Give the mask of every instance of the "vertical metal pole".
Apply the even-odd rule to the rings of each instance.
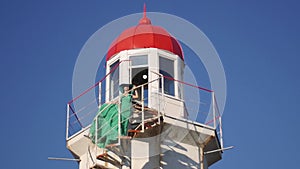
[[[161,77],[162,89],[161,96],[161,100],[159,104],[161,104],[165,101],[164,98],[164,77],[161,73],[160,75]],[[159,124],[160,122],[160,117],[159,118]],[[160,115],[160,111],[159,114]],[[165,104],[165,103],[164,102],[164,104]]]
[[[95,151],[95,156],[97,156],[98,142],[98,115],[96,115],[95,120],[95,143],[96,147],[95,145],[95,150],[94,153]]]
[[[102,83],[100,82],[97,84],[99,85],[98,88],[98,107],[100,108],[102,100],[101,101],[102,97],[101,99],[102,91],[102,85],[101,87]]]
[[[144,132],[144,126],[145,128],[144,119],[144,85],[141,86],[141,90],[142,92],[141,93],[142,97],[141,95],[142,101],[142,132]]]
[[[162,81],[162,95],[164,95],[164,79],[163,75],[161,75]]]
[[[67,113],[66,126],[66,140],[68,140],[69,130],[69,113],[70,109],[69,106],[71,105],[67,104]]]
[[[132,79],[132,63],[130,59],[129,61],[129,81],[131,81]],[[129,83],[130,83],[131,82],[129,82]]]
[[[222,150],[224,146],[223,145],[223,138],[222,125],[222,119],[220,115],[219,117],[219,123],[220,127],[219,125],[220,129],[220,140],[221,148]]]
[[[213,91],[212,94],[212,101],[213,115],[214,129],[216,129],[216,118],[215,105],[216,107],[215,102],[215,95]]]
[[[98,142],[98,114],[95,119],[95,140],[96,148],[97,150]]]
[[[161,112],[160,114],[161,110],[161,99],[162,97],[159,92],[157,93],[158,101],[157,99],[158,105],[158,111],[157,115],[158,117],[158,124],[160,124],[160,118]],[[158,84],[159,86],[159,81],[162,79],[158,79]]]
[[[119,100],[118,103],[119,104],[118,109],[118,144],[120,144],[121,132],[121,122],[122,124],[121,117],[121,112],[122,114],[121,109],[121,103],[122,105],[121,101],[121,97],[124,95],[120,94],[118,100]]]

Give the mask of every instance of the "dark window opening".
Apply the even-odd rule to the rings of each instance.
[[[137,86],[148,83],[148,68],[133,68],[132,71],[132,84],[136,86]],[[148,97],[148,84],[146,85],[144,85],[144,95],[145,103],[147,103]],[[141,100],[141,96],[142,96],[141,92],[141,88],[139,88],[137,89],[139,98],[136,100]]]
[[[110,78],[110,100],[119,96],[119,67],[118,65],[119,61],[117,61],[111,65],[110,66],[110,71],[114,70],[113,71],[112,73],[111,71]]]

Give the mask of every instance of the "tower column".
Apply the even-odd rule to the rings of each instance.
[[[199,147],[200,151],[200,169],[205,169],[204,166],[204,146],[202,143]]]

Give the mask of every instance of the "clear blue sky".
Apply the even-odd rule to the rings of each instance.
[[[201,29],[213,43],[219,54],[226,72],[227,82],[227,101],[223,117],[224,123],[225,145],[234,145],[235,149],[226,151],[222,160],[210,168],[214,169],[239,169],[268,168],[278,169],[287,168],[299,168],[299,144],[300,114],[299,105],[300,89],[299,69],[300,27],[300,20],[299,2],[295,0],[281,1],[277,0],[247,1],[230,0],[226,1],[162,1],[146,1],[148,11],[169,13],[183,18],[191,22]],[[48,161],[47,156],[64,157],[72,157],[65,147],[65,124],[66,116],[65,109],[67,101],[71,99],[72,75],[75,62],[80,50],[88,38],[101,27],[113,20],[129,14],[141,12],[144,1],[108,1],[92,0],[88,1],[70,0],[65,1],[53,0],[42,1],[36,0],[21,1],[13,0],[1,0],[0,5],[0,57],[1,121],[0,126],[1,130],[0,149],[1,168],[15,168],[74,169],[78,167],[75,162],[55,161]]]

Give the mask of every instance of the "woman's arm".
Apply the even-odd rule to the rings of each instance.
[[[132,97],[133,99],[137,99],[139,97],[138,94],[137,90],[136,89],[135,90],[136,86],[133,87],[133,92]]]

